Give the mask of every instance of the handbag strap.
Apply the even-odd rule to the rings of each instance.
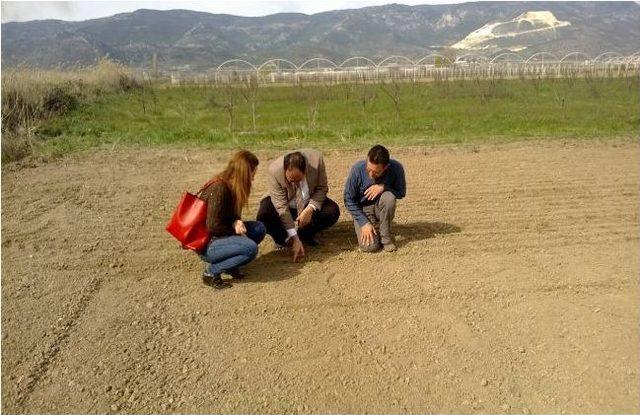
[[[225,183],[225,180],[219,177],[214,177],[204,184],[196,194],[199,197],[203,191],[211,185],[214,184],[221,183]]]

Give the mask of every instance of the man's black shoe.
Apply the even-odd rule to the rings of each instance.
[[[301,238],[301,240],[304,244],[312,247],[316,247],[320,245],[320,243],[316,240],[313,238]]]

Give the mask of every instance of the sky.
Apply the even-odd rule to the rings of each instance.
[[[109,16],[119,13],[131,12],[141,8],[162,10],[181,9],[246,16],[261,16],[283,12],[294,12],[312,14],[330,10],[357,8],[394,3],[410,5],[427,4],[460,3],[464,0],[310,0],[295,1],[291,0],[234,0],[194,1],[188,0],[180,1],[176,0],[158,1],[9,1],[3,0],[1,4],[1,22],[55,19],[76,21]]]

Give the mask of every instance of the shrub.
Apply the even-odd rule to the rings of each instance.
[[[78,100],[77,96],[71,93],[61,86],[56,86],[47,92],[43,100],[42,106],[44,111],[51,115],[59,115],[74,109],[78,106]]]
[[[32,136],[41,122],[52,116],[60,115],[77,108],[85,102],[110,92],[131,92],[141,90],[142,86],[127,68],[107,60],[101,60],[96,66],[68,71],[42,70],[24,67],[20,68],[7,69],[2,72],[2,93],[1,97],[2,109],[2,160],[16,160],[30,154]],[[48,136],[57,134],[44,134]]]

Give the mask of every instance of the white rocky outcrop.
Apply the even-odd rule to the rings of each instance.
[[[570,25],[569,21],[559,21],[550,11],[530,11],[521,14],[514,19],[504,22],[500,22],[487,24],[471,33],[462,40],[451,46],[455,49],[480,50],[493,47],[491,41],[502,38],[513,38],[524,35],[551,30]]]

